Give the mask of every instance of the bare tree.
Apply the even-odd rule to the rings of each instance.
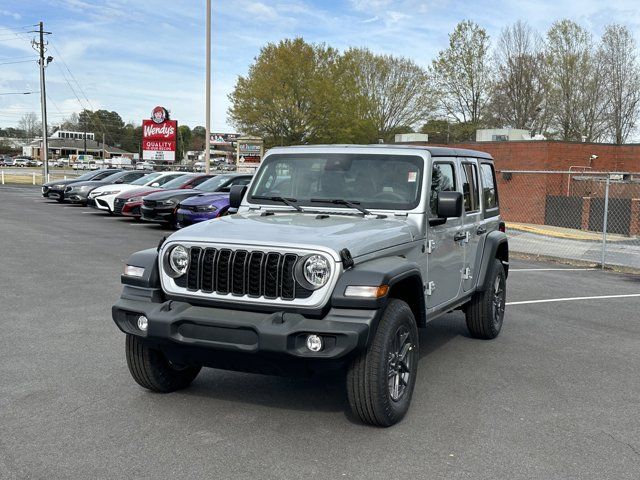
[[[591,34],[573,21],[563,19],[553,24],[547,34],[546,53],[550,86],[548,101],[549,108],[553,108],[552,125],[560,139],[568,141],[579,141],[583,138],[588,141],[596,141],[602,138],[605,125],[605,112],[607,100],[603,90],[604,84],[600,70],[601,55],[594,50]]]
[[[616,145],[625,143],[637,124],[640,108],[640,68],[636,54],[636,44],[632,34],[627,27],[615,23],[606,27],[601,46],[602,58],[602,68],[601,75],[606,79],[607,87],[608,102],[607,129],[610,137]]]
[[[30,112],[23,115],[20,119],[18,123],[18,128],[24,131],[25,138],[33,138],[41,134],[41,124],[38,120],[38,116],[33,112]]]
[[[470,123],[475,126],[480,123],[489,99],[492,86],[492,73],[488,56],[490,44],[489,38],[485,30],[473,22],[469,21],[463,21],[458,24],[449,36],[449,47],[439,53],[438,57],[432,63],[432,70],[435,83],[437,87],[441,107],[445,114],[460,123]]]
[[[378,138],[388,139],[401,128],[408,129],[424,122],[435,109],[434,96],[429,84],[427,71],[408,59],[385,55],[376,55],[367,49],[353,48],[344,53],[342,60],[355,79],[357,94],[364,98],[364,117],[373,124]]]
[[[75,131],[79,130],[79,115],[74,112],[63,120],[63,121],[60,125],[60,130]]]
[[[543,52],[543,41],[539,34],[525,23],[520,21],[503,29],[497,42],[494,60],[496,67],[496,79],[490,106],[491,114],[494,120],[502,126],[524,129],[542,133],[545,129],[545,102],[547,90],[545,58]]]

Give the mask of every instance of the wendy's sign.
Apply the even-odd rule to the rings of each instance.
[[[169,120],[169,113],[164,107],[158,106],[153,109],[151,119],[147,119],[143,120],[143,137],[142,141],[143,159],[165,162],[171,162],[175,161],[175,157],[177,133],[177,121]]]

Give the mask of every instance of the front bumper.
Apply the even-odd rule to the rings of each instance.
[[[99,197],[90,198],[88,199],[87,204],[88,206],[102,210],[111,211],[110,205],[109,205],[107,201],[102,198],[103,197],[97,196]]]
[[[178,349],[193,349],[213,355],[222,352],[247,354],[257,360],[263,354],[314,360],[336,360],[366,346],[379,314],[378,310],[343,309],[333,308],[321,319],[309,318],[300,313],[284,312],[259,312],[197,306],[178,301],[156,302],[147,299],[155,296],[158,301],[161,293],[150,293],[148,289],[126,286],[122,297],[112,308],[112,317],[117,326],[125,333],[141,337],[165,350]],[[306,348],[306,337],[310,334],[317,334],[323,338],[325,347],[319,352],[312,352]],[[148,328],[145,333],[137,328],[137,319],[141,314],[148,318]]]
[[[64,197],[64,191],[47,188],[46,192],[44,187],[43,186],[42,193],[43,197],[47,198],[56,199],[63,199]]]
[[[182,228],[194,224],[209,220],[216,219],[218,212],[192,212],[194,211],[179,208],[176,213],[176,223],[179,228]]]
[[[88,200],[88,192],[76,192],[70,191],[72,192],[65,192],[64,195],[64,199],[73,203],[79,203],[86,204]]]
[[[172,222],[174,216],[175,206],[159,207],[147,207],[143,205],[140,210],[142,220],[153,222],[166,223]]]
[[[125,216],[140,217],[141,215],[141,207],[142,203],[140,202],[128,203],[124,203],[121,207],[118,199],[115,205],[115,213],[118,213],[118,209],[121,208],[119,213]]]

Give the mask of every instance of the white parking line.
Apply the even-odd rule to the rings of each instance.
[[[510,272],[537,271],[584,271],[601,270],[598,268],[533,268],[513,269],[510,268],[509,271]]]
[[[571,297],[551,299],[534,300],[526,301],[506,302],[506,306],[513,305],[533,304],[540,303],[563,302],[568,301],[575,301],[597,299],[625,298],[634,297],[640,297],[640,293],[636,294],[631,294],[609,295],[596,296],[582,297]]]

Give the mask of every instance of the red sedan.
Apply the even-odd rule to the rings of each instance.
[[[114,203],[114,214],[139,218],[141,215],[141,208],[144,197],[149,194],[160,191],[174,189],[192,189],[216,175],[195,174],[186,174],[168,182],[160,188],[156,187],[145,187],[140,189],[125,191],[116,197]]]

